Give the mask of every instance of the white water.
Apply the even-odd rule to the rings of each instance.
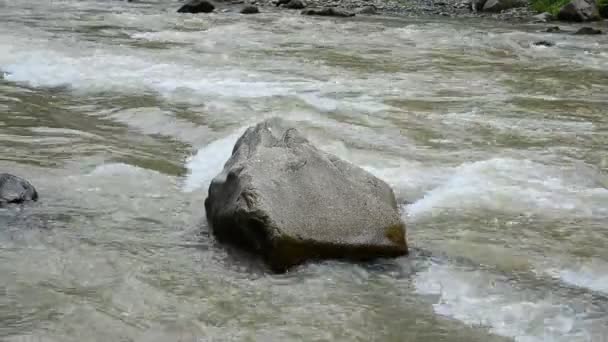
[[[215,339],[473,341],[601,341],[608,332],[608,253],[608,176],[607,141],[608,67],[606,36],[584,37],[539,33],[544,27],[474,21],[370,19],[341,20],[306,18],[290,12],[273,12],[245,17],[232,13],[197,16],[174,14],[174,4],[161,2],[53,1],[0,2],[0,169],[25,175],[35,183],[45,199],[29,214],[0,211],[0,257],[1,289],[8,294],[0,302],[0,339],[47,338],[51,340],[174,340],[179,336]],[[321,148],[361,166],[387,181],[399,196],[413,254],[377,269],[336,263],[305,266],[284,277],[260,273],[254,260],[235,260],[200,231],[206,231],[203,202],[207,186],[226,161],[238,136],[250,125],[275,114],[287,118]],[[530,43],[542,39],[556,40],[555,48],[535,47]]]

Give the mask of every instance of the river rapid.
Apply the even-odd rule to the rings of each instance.
[[[481,341],[554,342],[607,341],[608,329],[608,37],[540,33],[545,26],[503,23],[491,20],[360,17],[340,19],[302,17],[296,12],[267,9],[254,17],[230,13],[178,16],[174,2],[129,3],[120,1],[0,0],[0,171],[24,176],[38,188],[42,201],[28,207],[0,209],[0,341]],[[364,264],[326,262],[301,266],[284,275],[269,274],[256,260],[216,244],[209,235],[203,204],[210,179],[218,173],[243,129],[272,115],[288,119],[319,147],[365,168],[390,184],[398,197],[412,250],[409,257]],[[533,46],[536,40],[554,40],[555,47]]]

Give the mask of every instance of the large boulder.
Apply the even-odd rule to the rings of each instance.
[[[211,2],[204,0],[191,0],[178,9],[177,13],[210,13],[214,11],[215,7]]]
[[[331,259],[368,260],[380,257],[394,257],[406,254],[405,226],[400,217],[393,191],[386,183],[360,168],[316,148],[294,128],[290,128],[284,120],[273,118],[248,129],[238,140],[222,172],[212,180],[205,204],[206,214],[213,233],[220,242],[229,243],[262,256],[273,271],[280,272],[308,260]]]
[[[601,20],[598,8],[596,4],[595,0],[573,0],[562,7],[558,13],[557,17],[559,20],[566,21],[580,22]]]
[[[525,6],[525,2],[521,0],[487,0],[483,6],[483,12],[492,12],[496,13],[505,10],[513,8]]]
[[[38,197],[38,194],[34,187],[27,181],[19,177],[10,174],[2,173],[0,176],[0,206],[12,203],[22,203],[28,201],[37,201]]]
[[[323,16],[344,17],[350,17],[355,16],[355,13],[349,12],[345,10],[335,8],[331,7],[325,7],[327,8],[315,9],[308,9],[301,12],[302,15],[310,15]]]

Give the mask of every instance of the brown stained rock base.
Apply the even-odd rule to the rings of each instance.
[[[390,248],[382,247],[371,245],[342,245],[325,243],[309,240],[299,240],[287,237],[275,240],[269,254],[264,256],[265,261],[273,272],[284,273],[293,267],[304,263],[308,261],[323,260],[342,260],[360,262],[365,262],[374,260],[380,258],[393,258],[403,256],[408,254],[408,249],[404,239],[400,240],[398,245]],[[404,227],[399,227],[399,232],[394,236],[404,236]],[[389,227],[386,229],[390,231],[394,229]]]

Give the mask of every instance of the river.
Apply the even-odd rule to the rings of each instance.
[[[298,12],[271,10],[251,17],[228,12],[208,15],[177,15],[174,2],[129,3],[120,1],[2,0],[0,4],[0,169],[27,178],[37,187],[42,199],[30,207],[0,209],[0,341],[434,341],[601,342],[608,334],[608,37],[540,33],[546,25],[509,24],[491,20],[360,17],[340,20],[299,16]],[[304,265],[282,275],[270,274],[255,260],[217,244],[209,235],[203,204],[210,179],[218,173],[243,129],[272,115],[288,119],[319,147],[365,168],[391,184],[399,200],[411,247],[411,256],[365,264],[327,262]],[[532,41],[553,40],[555,47],[532,46]]]

